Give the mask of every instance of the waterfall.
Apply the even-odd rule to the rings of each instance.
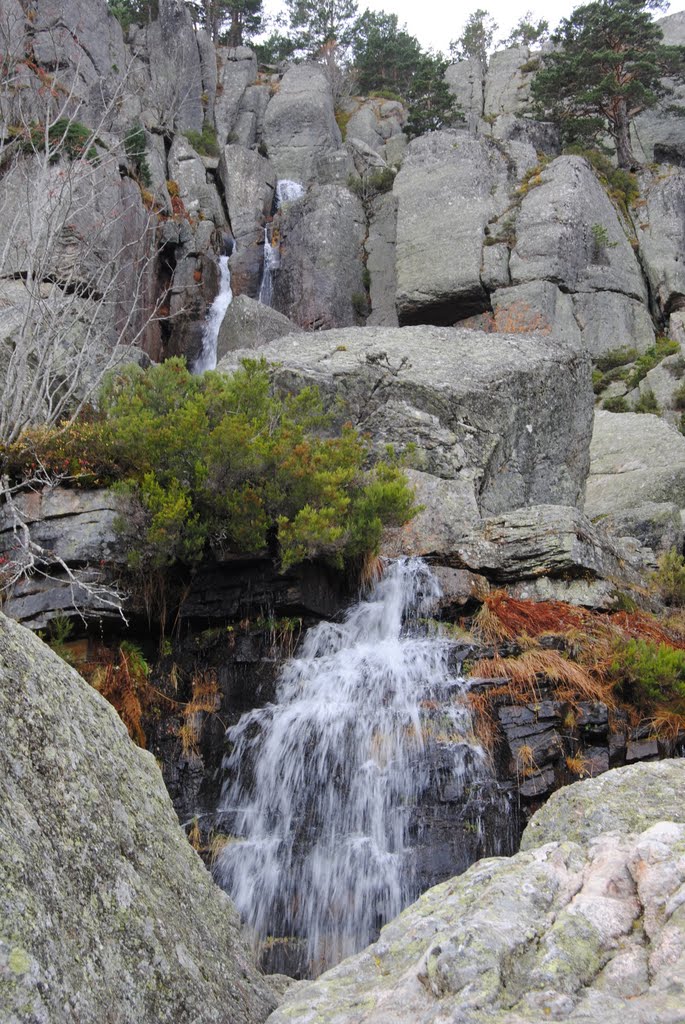
[[[420,799],[440,777],[442,807],[476,778],[488,773],[488,758],[473,736],[471,716],[463,699],[466,684],[449,668],[456,643],[429,632],[421,619],[433,609],[440,590],[426,565],[419,558],[393,562],[370,596],[351,609],[342,623],[322,623],[308,631],[299,654],[285,665],[278,684],[276,702],[246,713],[227,733],[230,751],[224,762],[225,778],[221,805],[222,819],[233,834],[216,863],[217,879],[232,897],[257,940],[270,936],[298,936],[307,943],[308,970],[314,973],[371,942],[380,927],[419,895],[411,840],[417,831],[415,813]]]
[[[226,312],[233,298],[228,255],[218,257],[220,276],[218,293],[213,302],[205,321],[203,329],[201,354],[193,366],[193,373],[197,374],[216,368],[217,358],[217,341],[221,325]]]
[[[270,236],[271,225],[265,225],[264,230],[264,258],[262,279],[258,296],[259,302],[267,306],[271,306],[273,295],[273,273],[280,263],[280,253],[278,243],[272,243]]]
[[[280,252],[278,240],[273,238],[271,224],[266,224],[264,230],[264,258],[263,273],[258,297],[260,302],[265,305],[270,306],[273,298],[273,274],[280,264]],[[304,187],[298,182],[286,179],[279,179],[276,184],[273,210],[274,214],[280,209],[283,203],[295,201],[301,198],[304,194]]]

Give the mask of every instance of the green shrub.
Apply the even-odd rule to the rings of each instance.
[[[185,136],[198,154],[211,157],[216,157],[220,156],[220,148],[218,142],[216,129],[206,121],[201,131],[191,130],[184,131]]]
[[[633,411],[637,413],[648,414],[654,414],[658,415],[661,411],[655,396],[651,389],[645,389],[641,394],[634,406]]]
[[[391,190],[394,182],[395,172],[389,167],[373,169],[362,176],[350,175],[347,183],[348,189],[365,202],[369,201],[379,195]]]
[[[150,188],[152,181],[151,173],[146,155],[146,140],[144,130],[140,122],[135,122],[124,137],[124,147],[128,157],[134,167],[140,183],[146,188]]]
[[[602,404],[602,408],[607,411],[615,413],[620,413],[629,412],[630,408],[626,399],[624,396],[615,396],[604,400]]]
[[[644,713],[654,711],[658,706],[667,707],[671,712],[682,713],[685,709],[685,651],[671,647],[667,644],[639,639],[617,641],[607,671],[607,677],[620,697]]]
[[[607,352],[594,360],[596,368],[604,373],[619,367],[624,367],[638,358],[639,354],[636,348],[621,347]]]
[[[678,343],[666,337],[657,338],[655,345],[651,347],[635,361],[635,365],[627,379],[627,384],[630,389],[635,388],[651,369],[658,365],[663,359],[680,351],[680,347]]]
[[[247,361],[231,378],[212,373],[192,377],[181,360],[173,359],[144,372],[133,366],[110,376],[101,398],[102,409],[126,467],[124,486],[131,509],[128,539],[135,568],[164,568],[178,562],[191,566],[199,561],[207,546],[241,552],[261,552],[277,543],[283,570],[307,557],[323,556],[338,564],[376,548],[384,523],[404,523],[413,513],[413,498],[401,469],[386,460],[369,469],[370,447],[350,425],[336,438],[321,433],[330,428],[317,389],[307,388],[297,395],[273,395],[265,361]]]
[[[48,152],[51,162],[55,161],[65,154],[71,159],[84,159],[96,162],[98,155],[95,144],[105,147],[104,143],[86,126],[69,118],[61,118],[47,127],[47,139],[45,125],[38,123],[32,124],[28,130],[22,127],[9,131],[18,140],[24,152]]]
[[[672,548],[669,552],[665,553],[659,558],[658,569],[652,576],[652,584],[663,601],[668,605],[685,606],[685,559]]]

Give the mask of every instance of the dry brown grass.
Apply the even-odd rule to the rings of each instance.
[[[471,673],[472,677],[505,678],[507,683],[488,691],[492,695],[506,694],[513,703],[539,702],[542,698],[541,685],[548,682],[555,684],[558,691],[562,687],[567,700],[566,694],[572,694],[575,702],[579,700],[602,701],[612,706],[614,702],[609,688],[583,666],[571,661],[557,651],[538,648],[527,649],[519,657],[503,658],[496,656],[476,662]]]
[[[582,778],[591,776],[590,763],[582,754],[568,755],[565,760],[567,770],[572,774]]]

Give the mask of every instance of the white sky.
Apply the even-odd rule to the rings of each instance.
[[[531,10],[536,20],[546,17],[552,29],[577,6],[585,0],[550,0],[546,3],[536,0],[476,0],[468,4],[457,6],[443,0],[370,0],[357,0],[361,12],[367,7],[397,14],[401,25],[405,21],[410,33],[418,38],[423,47],[442,51],[447,54],[450,41],[458,37],[469,14],[479,8],[487,9],[499,26],[495,39],[505,38],[519,19],[527,10]],[[685,0],[672,0],[666,14],[685,10]],[[278,0],[265,0],[265,9],[268,14],[274,14],[281,6]]]

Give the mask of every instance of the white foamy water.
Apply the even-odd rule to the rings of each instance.
[[[226,312],[233,298],[229,265],[229,257],[225,255],[218,258],[220,276],[218,293],[211,306],[204,325],[202,339],[202,349],[201,354],[193,366],[193,373],[197,374],[216,368],[217,358],[217,344],[220,328]]]
[[[311,971],[315,973],[371,942],[381,925],[396,915],[418,895],[410,847],[410,820],[422,794],[429,789],[432,765],[426,748],[440,749],[440,771],[447,774],[453,793],[462,791],[476,766],[484,767],[486,756],[473,739],[470,715],[462,699],[464,684],[449,669],[451,641],[421,634],[418,617],[429,615],[440,590],[426,565],[416,558],[392,563],[370,597],[351,608],[342,624],[322,623],[308,632],[298,656],[283,667],[275,703],[247,712],[226,735],[233,749],[225,762],[226,779],[221,809],[236,839],[223,848],[216,872],[258,940],[272,934],[306,938]]]

